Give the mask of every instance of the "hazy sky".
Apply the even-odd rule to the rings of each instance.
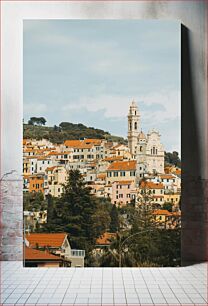
[[[127,115],[130,102],[134,99],[138,104],[141,115],[141,128],[145,133],[152,128],[158,129],[162,136],[161,138],[166,150],[180,150],[180,30],[180,23],[173,21],[129,20],[41,20],[34,21],[26,20],[24,24],[24,118],[25,122],[32,116],[44,116],[47,120],[47,125],[57,125],[64,120],[75,123],[81,123],[108,131],[115,135],[127,137]]]

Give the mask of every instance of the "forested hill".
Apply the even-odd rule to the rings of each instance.
[[[40,124],[34,124],[33,122],[29,122],[30,124],[23,124],[23,137],[33,139],[42,139],[44,138],[49,140],[53,143],[61,143],[67,140],[74,139],[91,138],[106,139],[109,141],[116,141],[120,143],[127,143],[127,140],[121,137],[111,135],[110,133],[103,130],[94,128],[92,127],[88,127],[80,123],[76,124],[65,122],[60,123],[59,126],[50,127]]]

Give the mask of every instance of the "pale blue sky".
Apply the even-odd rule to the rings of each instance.
[[[133,98],[137,102],[141,115],[141,128],[145,132],[152,128],[158,129],[162,136],[162,141],[167,151],[174,150],[180,151],[180,25],[177,21],[135,20],[40,20],[33,21],[27,19],[24,23],[24,117],[25,122],[32,116],[45,116],[48,125],[58,124],[63,121],[67,121],[75,123],[81,123],[108,131],[115,135],[127,137],[127,114],[129,105]]]

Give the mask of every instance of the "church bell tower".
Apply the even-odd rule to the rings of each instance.
[[[138,137],[140,128],[139,123],[140,123],[139,120],[140,117],[139,112],[137,105],[133,100],[132,102],[129,109],[128,118],[128,144],[130,151],[134,158],[136,154],[136,150],[138,139],[137,139]]]

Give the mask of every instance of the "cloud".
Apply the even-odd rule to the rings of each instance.
[[[145,122],[150,121],[154,121],[155,123],[167,121],[171,119],[180,118],[180,96],[178,91],[162,91],[159,93],[151,93],[144,95],[136,97],[115,95],[103,95],[91,97],[82,97],[73,103],[64,103],[62,110],[64,111],[71,110],[79,108],[80,110],[85,108],[89,111],[96,111],[103,110],[105,118],[118,118],[127,117],[129,106],[132,100],[136,101],[138,106],[141,113],[142,119]]]

